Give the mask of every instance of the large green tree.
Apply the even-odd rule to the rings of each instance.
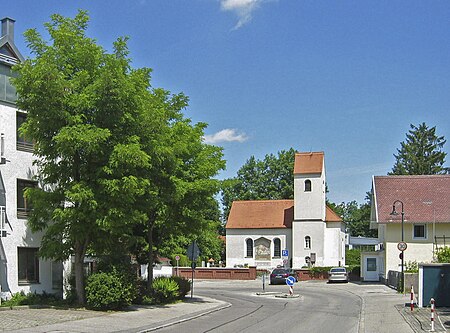
[[[233,201],[238,200],[262,200],[289,199],[293,199],[293,173],[295,154],[295,150],[292,148],[285,150],[280,151],[276,154],[266,154],[263,160],[258,160],[252,155],[238,171],[236,177],[225,179],[222,192],[222,202],[224,210],[224,216],[227,217]]]
[[[421,175],[444,174],[449,173],[450,169],[444,166],[446,154],[443,150],[444,145],[446,142],[445,137],[436,135],[436,127],[429,128],[424,122],[418,126],[410,124],[410,129],[406,135],[405,141],[401,142],[401,146],[394,155],[396,161],[389,175]]]
[[[73,255],[75,259],[76,292],[80,303],[85,301],[83,264],[86,253],[101,254],[111,251],[146,251],[149,265],[153,263],[154,235],[164,231],[193,229],[209,222],[204,213],[205,201],[212,200],[219,187],[218,180],[211,179],[224,165],[221,149],[204,144],[202,140],[205,124],[192,124],[181,112],[187,105],[187,99],[183,94],[173,95],[162,89],[152,88],[150,84],[150,68],[132,69],[125,39],[117,39],[111,55],[85,34],[89,20],[86,12],[81,11],[72,19],[53,14],[50,22],[45,24],[50,37],[50,42],[45,41],[33,28],[24,34],[34,56],[15,67],[20,74],[14,82],[19,96],[17,104],[20,109],[27,111],[27,121],[22,128],[22,132],[34,140],[40,187],[27,190],[26,194],[34,205],[29,221],[32,231],[44,231],[40,255],[55,260],[64,260]]]

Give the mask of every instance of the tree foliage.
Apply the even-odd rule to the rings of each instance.
[[[233,201],[238,200],[262,200],[289,199],[293,199],[293,173],[295,154],[295,150],[291,148],[287,150],[278,151],[277,155],[271,154],[266,154],[263,160],[258,160],[252,155],[238,171],[236,177],[225,179],[222,192],[222,202],[224,209],[224,216],[227,217]]]
[[[150,68],[131,69],[125,37],[114,42],[114,51],[110,54],[85,35],[89,19],[86,12],[81,11],[72,19],[53,14],[50,22],[45,24],[50,37],[50,42],[45,41],[34,29],[27,31],[25,36],[35,58],[27,60],[16,67],[20,75],[14,82],[19,96],[17,102],[18,108],[27,111],[27,120],[21,130],[34,141],[40,187],[25,192],[33,204],[33,211],[29,220],[32,231],[44,231],[40,254],[46,258],[64,260],[74,254],[75,260],[76,289],[79,302],[85,303],[83,262],[86,253],[96,254],[113,253],[118,251],[144,253],[150,268],[154,260],[154,250],[173,234],[192,233],[211,227],[213,217],[210,211],[220,184],[213,178],[224,165],[221,148],[202,143],[205,123],[194,124],[181,113],[188,104],[188,98],[182,94],[171,95],[167,90],[152,87],[150,83]]]
[[[450,168],[444,166],[446,154],[443,150],[444,145],[446,142],[445,137],[436,135],[436,127],[429,128],[424,122],[417,127],[411,123],[410,129],[406,135],[405,141],[401,142],[401,146],[394,155],[396,161],[389,175],[421,175],[444,174],[449,173]]]
[[[371,211],[370,196],[369,193],[366,197],[366,202],[362,204],[357,204],[359,203],[355,201],[347,202],[348,203],[343,202],[339,204],[328,203],[335,212],[342,217],[343,220],[346,224],[348,233],[352,236],[371,237],[377,237],[377,230],[370,229],[370,215]]]

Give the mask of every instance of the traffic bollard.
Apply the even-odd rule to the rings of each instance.
[[[435,311],[435,302],[434,298],[431,298],[430,302],[431,304],[431,330],[429,331],[433,332],[435,331],[435,327],[434,323],[435,319],[434,317]]]
[[[410,304],[410,308],[412,312],[414,308],[414,290],[412,284],[411,287],[411,293]]]

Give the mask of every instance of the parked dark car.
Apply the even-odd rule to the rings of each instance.
[[[296,282],[297,282],[297,276],[295,272],[291,269],[277,268],[271,272],[270,277],[270,284],[280,284],[280,283],[284,284],[286,283],[286,279],[290,276],[294,277]]]

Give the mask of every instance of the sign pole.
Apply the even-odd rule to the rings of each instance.
[[[193,261],[192,266],[192,277],[191,292],[191,300],[193,297],[194,281],[194,272],[195,268],[194,268],[195,266]]]

